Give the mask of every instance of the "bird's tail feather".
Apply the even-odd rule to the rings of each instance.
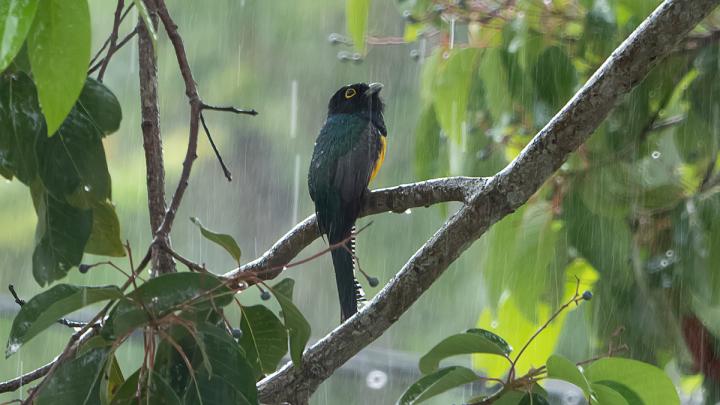
[[[345,244],[345,248],[339,247],[331,251],[341,308],[341,319],[343,322],[357,312],[358,307],[358,303],[365,300],[364,292],[354,275],[355,264],[354,259],[355,246],[354,227],[350,234],[346,233],[344,237],[340,238],[329,238],[331,244],[339,243],[349,236],[353,235]]]

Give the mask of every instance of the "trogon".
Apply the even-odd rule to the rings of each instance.
[[[362,201],[368,190],[368,185],[378,172],[385,158],[387,130],[383,118],[383,103],[379,96],[382,83],[358,83],[342,87],[330,98],[326,120],[316,140],[308,175],[309,192],[315,206],[318,227],[321,234],[326,235],[330,245],[337,245],[331,252],[341,309],[341,318],[343,322],[357,312],[358,302],[364,298],[362,289],[354,276],[354,226],[362,206]]]

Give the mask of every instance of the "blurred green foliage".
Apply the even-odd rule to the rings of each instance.
[[[576,361],[620,342],[630,345],[631,356],[691,375],[719,358],[701,358],[700,352],[686,349],[684,318],[698,316],[709,330],[717,330],[717,301],[720,241],[718,234],[720,176],[717,171],[719,141],[717,121],[720,115],[717,81],[720,48],[716,40],[720,20],[717,13],[694,30],[686,40],[619,104],[593,136],[523,208],[494,226],[483,239],[482,268],[489,308],[484,310],[477,325],[496,331],[516,345],[537,329],[563,296],[565,285],[577,276],[582,284],[595,284],[596,296],[591,309],[535,344],[538,357],[523,367],[539,366],[554,350],[573,356]],[[490,176],[504,167],[571,97],[618,45],[660,1],[611,0],[505,1],[459,2],[398,0],[406,18],[406,35],[427,52],[420,81],[424,109],[417,125],[414,167],[419,178],[453,175]],[[473,365],[496,376],[507,364],[478,356]],[[720,384],[708,376],[707,386]],[[586,273],[577,273],[577,266],[587,267]],[[711,351],[720,348],[710,340]]]
[[[226,184],[207,145],[202,143],[190,190],[178,217],[200,216],[210,227],[236,236],[245,260],[252,260],[310,210],[303,177],[329,94],[344,83],[362,81],[384,81],[390,137],[388,160],[374,188],[451,174],[490,176],[509,163],[619,44],[659,3],[655,0],[538,0],[461,2],[401,0],[394,3],[349,0],[344,4],[254,2],[227,0],[209,6],[194,2],[171,5],[203,96],[210,103],[254,107],[262,114],[253,120],[211,113],[206,116],[236,181]],[[720,177],[717,173],[720,49],[713,39],[720,21],[716,14],[700,27],[618,106],[589,142],[583,146],[523,209],[499,223],[375,345],[422,353],[450,332],[476,322],[517,346],[559,305],[578,276],[584,289],[593,286],[597,298],[563,318],[535,342],[527,368],[557,351],[578,362],[618,341],[629,345],[632,357],[660,365],[677,379],[704,367],[686,346],[685,317],[698,317],[713,334],[720,330],[720,196]],[[125,238],[138,253],[150,242],[137,89],[137,48],[132,42],[113,58],[104,83],[119,101],[117,114],[106,115],[75,107],[76,119],[61,120],[92,82],[46,70],[38,85],[39,104],[53,125],[80,125],[86,115],[108,125],[88,131],[82,141],[104,158],[81,165],[98,182],[86,190],[65,170],[39,162],[38,170],[0,154],[0,173],[31,186],[34,198],[20,182],[0,183],[0,287],[13,282],[26,298],[40,291],[30,275],[42,262],[53,268],[36,277],[42,284],[66,276],[67,283],[89,285],[119,284],[124,276],[103,265],[83,275],[70,267],[105,260],[89,253],[120,256]],[[406,215],[384,216],[358,242],[364,268],[387,281],[451,211],[445,206]],[[177,179],[187,136],[187,107],[171,48],[161,32],[158,41],[162,126],[169,186]],[[328,262],[315,261],[297,268],[294,300],[319,338],[336,325],[334,284]],[[51,360],[70,333],[57,330],[37,337],[11,360],[0,360],[0,379],[7,379]],[[202,239],[190,221],[179,220],[172,237],[175,248],[219,273],[233,267],[236,261]],[[382,394],[372,393],[354,378],[351,388],[343,376],[334,376],[318,390],[316,403],[393,401],[407,384],[391,382]],[[142,342],[132,339],[116,353],[101,345],[84,354],[90,362],[117,358],[131,387],[133,373],[142,357]],[[41,221],[52,225],[73,218],[67,245],[51,246],[37,239],[41,252],[33,265],[34,199]],[[111,26],[113,3],[90,2],[93,51],[100,48]],[[362,63],[348,63],[325,39],[333,32],[347,33]],[[268,370],[278,353],[258,353],[248,366],[254,374]],[[68,62],[85,69],[87,56],[83,35]],[[26,71],[45,61],[33,48],[27,61],[16,59],[15,70]],[[0,70],[10,62],[6,53],[23,53],[14,36],[0,55]],[[0,313],[0,339],[8,338],[13,309]],[[49,86],[66,79],[68,88],[59,100],[48,99]],[[18,14],[18,30],[29,30],[35,9]],[[54,157],[60,139],[56,135],[38,144]],[[226,316],[235,327],[241,327],[238,308],[230,306]],[[476,370],[493,371],[493,364],[479,357],[472,361]],[[245,309],[259,301],[250,291],[240,297]],[[295,339],[306,340],[309,330],[296,321]],[[134,10],[120,32],[131,30],[139,15]],[[216,359],[239,361],[234,353],[209,353]],[[202,338],[222,340],[210,324]],[[182,345],[193,343],[181,329],[175,332]],[[0,143],[18,142],[2,129]],[[299,106],[295,123],[290,109],[294,102]],[[27,154],[34,150],[26,144],[15,149]],[[277,331],[278,317],[264,327]],[[298,87],[299,99],[292,100],[292,86]],[[394,38],[410,42],[395,48]],[[31,122],[26,128],[47,133]],[[32,180],[45,177],[45,187]],[[46,34],[34,40],[52,41]],[[708,389],[719,382],[706,380]],[[73,149],[63,149],[73,160]]]

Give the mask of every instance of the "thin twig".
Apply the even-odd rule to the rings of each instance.
[[[207,273],[209,272],[205,267],[194,262],[184,257],[175,251],[171,248],[164,244],[160,244],[161,248],[189,269],[196,272]]]
[[[209,110],[225,112],[229,112],[237,114],[242,114],[254,116],[258,115],[257,111],[253,109],[248,110],[244,109],[239,109],[233,106],[214,106],[206,104],[203,102],[201,102],[201,110]]]
[[[105,41],[101,47],[90,61],[89,66],[93,66],[100,56],[110,43],[111,37],[109,36]],[[124,21],[125,18],[129,13],[134,6],[134,1],[132,4],[131,2],[122,15],[120,19],[120,22]]]
[[[225,176],[228,181],[232,181],[232,175],[225,164],[215,143],[206,124],[202,111],[200,114],[200,119],[203,129],[206,134],[214,152],[220,164]]]
[[[117,43],[115,52],[119,51],[125,45],[138,33],[137,27],[130,32],[120,41]],[[105,60],[104,58],[94,64],[95,65],[91,64],[91,68],[89,69],[87,74],[90,75],[96,71],[101,67]]]
[[[102,82],[107,68],[111,58],[117,49],[117,45],[118,33],[121,22],[122,12],[124,5],[124,0],[118,0],[117,5],[115,12],[113,25],[111,33],[109,39],[110,41],[106,55],[103,61],[98,74],[97,79],[100,82]]]

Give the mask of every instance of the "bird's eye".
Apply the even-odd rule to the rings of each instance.
[[[345,92],[344,96],[345,96],[346,99],[349,99],[353,97],[357,94],[356,90],[352,88],[348,88]]]

